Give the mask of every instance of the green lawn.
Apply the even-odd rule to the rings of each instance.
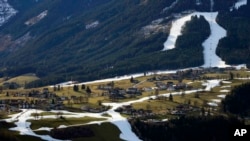
[[[18,84],[22,87],[26,86],[24,85],[26,84],[39,79],[36,75],[32,74],[23,74],[25,75],[21,75],[10,79],[4,82],[14,82]],[[2,81],[2,83],[0,83],[1,84],[5,81]]]
[[[39,117],[40,116],[42,115],[43,116],[55,115],[56,117],[57,113],[51,112],[41,112],[43,113],[39,113]],[[36,114],[37,113],[32,113],[31,116],[35,116]],[[63,115],[73,115],[68,113],[67,114],[63,113]]]
[[[120,133],[121,133],[119,129],[114,125],[111,123],[103,123],[99,125],[95,124],[89,125],[87,126],[94,132],[95,136],[93,137],[76,138],[71,139],[71,140],[76,141],[122,141],[119,137]],[[50,133],[47,131],[36,131],[34,132],[40,135],[47,135]],[[25,139],[24,141],[26,141]],[[34,141],[36,141],[35,139]]]
[[[73,141],[122,141],[119,137],[120,133],[121,133],[119,129],[114,125],[111,123],[103,123],[100,125],[95,124],[93,125],[89,125],[90,127],[94,132],[95,136],[93,137],[85,138],[81,138],[73,139]]]
[[[40,128],[41,127],[50,127],[52,128],[57,127],[61,125],[65,125],[67,126],[74,125],[85,124],[92,121],[102,121],[106,119],[104,118],[96,118],[88,117],[85,117],[81,118],[66,118],[50,119],[33,120],[29,120],[30,123],[31,121],[31,129],[35,130],[36,129]]]

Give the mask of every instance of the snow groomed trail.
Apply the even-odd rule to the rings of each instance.
[[[199,16],[204,16],[205,18],[209,23],[211,31],[211,33],[207,40],[204,41],[202,45],[203,45],[204,51],[203,50],[205,64],[201,67],[226,67],[229,65],[226,65],[224,61],[221,60],[216,54],[216,49],[218,45],[220,39],[226,36],[226,32],[221,26],[217,24],[216,19],[218,12],[195,12],[190,14],[189,14],[179,19],[178,19],[172,23],[172,28],[171,28],[169,36],[167,40],[164,44],[164,48],[163,51],[165,51],[176,48],[175,47],[175,43],[179,35],[180,36],[181,35],[181,31],[186,22],[191,20],[191,17],[196,15]]]

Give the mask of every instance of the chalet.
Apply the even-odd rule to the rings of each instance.
[[[170,78],[168,76],[164,75],[163,76],[159,76],[158,79],[160,81],[168,80]],[[157,79],[156,78],[156,80],[157,80]]]
[[[73,100],[77,99],[77,96],[72,96],[69,98]]]
[[[28,102],[24,102],[23,100],[23,102],[19,104],[19,108],[23,109],[27,109],[31,107],[31,103],[30,105]]]
[[[174,110],[170,113],[173,115],[185,115],[185,112],[183,111]]]
[[[17,106],[22,103],[24,100],[22,99],[9,99],[5,100],[6,105],[8,102],[8,105],[15,107],[19,107]]]
[[[60,101],[68,100],[68,97],[63,96],[59,97],[58,101],[59,99],[59,101],[62,100]]]
[[[170,81],[171,80],[178,80],[179,78],[180,77],[176,74],[170,74],[168,76]]]
[[[87,105],[83,105],[82,107],[81,105],[81,110],[85,111],[89,111],[90,107]]]
[[[187,104],[181,104],[177,106],[176,105],[176,110],[181,111],[188,111],[192,109],[192,107],[191,107]]]
[[[170,81],[168,83],[167,81],[167,86],[173,86],[174,84],[174,82]]]
[[[50,104],[50,109],[59,110],[63,110],[64,109],[64,105],[60,103],[58,104]]]
[[[28,93],[28,97],[35,97],[39,98],[41,94],[40,93],[40,92],[36,90],[37,91],[34,90]]]
[[[156,86],[156,88],[157,86],[159,90],[166,90],[167,89],[167,85],[162,82],[155,82]]]
[[[114,99],[112,100],[119,99],[125,99],[126,97],[124,95],[120,94],[111,94],[110,96],[109,94],[109,99]]]
[[[147,81],[151,82],[155,81],[155,77],[151,77],[153,78],[148,78]]]
[[[116,89],[112,89],[108,90],[108,94],[111,95],[118,95],[116,94],[122,95],[126,94],[126,91],[124,89],[118,88],[114,88]]]
[[[134,80],[131,82],[136,84],[140,82],[139,80]]]
[[[126,91],[127,94],[141,94],[141,91],[137,88],[136,88],[130,87],[132,88],[128,88]]]
[[[153,90],[153,88],[149,87],[145,87],[144,86],[143,91],[148,92],[152,92]]]
[[[113,88],[112,86],[108,85],[100,85],[99,84],[98,89],[105,90],[109,90]]]
[[[49,89],[47,88],[43,88],[42,93],[49,93]]]
[[[5,104],[0,104],[0,111],[4,111],[7,110],[7,105]]]
[[[167,90],[170,91],[175,91],[175,87],[172,85],[170,86],[168,86]]]
[[[187,87],[188,86],[184,83],[178,83],[177,85],[176,83],[175,89],[186,89]]]
[[[17,83],[13,82],[4,82],[3,84],[3,88],[6,89],[16,89],[20,87]]]
[[[5,104],[6,102],[6,100],[4,100],[0,99],[0,104]]]
[[[226,71],[232,71],[237,69],[234,67],[227,67],[223,69]]]

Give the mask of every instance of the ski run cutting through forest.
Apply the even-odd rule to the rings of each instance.
[[[163,52],[175,48],[175,43],[178,36],[181,35],[181,29],[187,21],[191,20],[191,16],[197,15],[198,16],[204,16],[209,23],[211,30],[211,34],[207,40],[203,42],[204,52],[204,56],[205,64],[201,67],[224,67],[229,66],[224,63],[215,53],[216,48],[220,39],[226,36],[226,31],[220,26],[216,22],[216,18],[219,12],[212,12],[213,8],[211,5],[211,12],[195,12],[184,16],[174,21],[171,28],[169,36],[167,40],[164,44]],[[112,108],[107,111],[103,113],[76,113],[65,111],[51,111],[55,113],[60,112],[67,115],[63,115],[67,118],[72,118],[72,117],[76,118],[85,117],[103,118],[107,119],[103,121],[98,121],[87,123],[88,124],[100,124],[104,122],[110,122],[117,126],[121,132],[120,137],[121,139],[131,141],[141,141],[133,132],[129,123],[128,120],[117,112],[114,110],[125,105],[129,105],[133,103],[143,102],[151,98],[154,100],[155,96],[150,96],[146,97],[136,100],[127,102],[119,103],[102,103],[106,106],[111,106]],[[13,115],[8,119],[6,121],[10,122],[14,121],[17,127],[12,128],[9,130],[18,131],[23,135],[35,136],[49,141],[54,140],[52,141],[57,141],[57,140],[48,135],[39,135],[35,133],[30,127],[31,123],[26,120],[35,119],[30,115],[33,113],[40,113],[44,111],[39,110],[29,109],[25,109],[20,113]],[[134,75],[128,75],[124,77],[119,77],[89,82],[85,82],[84,84],[94,83],[99,82],[105,82],[116,81],[125,79],[129,79],[131,76],[136,77],[142,76],[144,74],[136,74]],[[221,80],[210,80],[202,84],[207,88],[204,90],[208,91],[212,88],[218,86]],[[239,0],[234,6],[234,8],[238,8],[243,5],[247,4],[247,0]],[[53,128],[42,127],[37,130],[49,131]],[[194,90],[190,91],[186,91],[185,93],[188,94],[196,92],[202,90]],[[70,82],[60,83],[60,85],[64,86],[72,83]],[[105,113],[109,114],[112,117],[107,117],[101,116]],[[171,73],[176,71],[165,71],[157,73]],[[43,118],[55,118],[55,116],[43,116]],[[170,93],[162,94],[162,96],[168,97]],[[181,94],[180,92],[176,92],[171,95],[177,95]],[[66,126],[62,125],[58,128],[64,128],[68,126]],[[225,97],[222,94],[221,97]]]

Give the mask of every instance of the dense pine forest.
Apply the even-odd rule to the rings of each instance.
[[[249,37],[250,29],[250,14],[249,16],[250,3],[248,2],[249,3],[245,6],[240,7],[238,10],[234,9],[233,10],[233,11],[220,12],[219,14],[218,21],[227,31],[227,37],[223,38],[219,43],[216,53],[224,60],[229,64],[235,64],[246,63],[249,67],[250,65],[250,35]]]
[[[238,115],[242,117],[249,117],[250,115],[250,104],[249,106],[250,96],[249,94],[250,90],[250,83],[246,83],[244,84],[243,84],[234,88],[231,92],[229,96],[228,94],[223,102],[222,100],[222,107],[224,111],[225,112]]]
[[[147,141],[182,141],[186,140],[191,141],[210,141],[214,140],[223,141],[221,140],[226,141],[230,140],[230,128],[232,127],[241,126],[245,124],[235,118],[227,118],[222,116],[216,117],[211,117],[213,116],[209,117],[182,117],[178,119],[174,119],[164,123],[148,123],[138,120],[134,120],[130,122],[132,126],[134,131],[142,140]]]

